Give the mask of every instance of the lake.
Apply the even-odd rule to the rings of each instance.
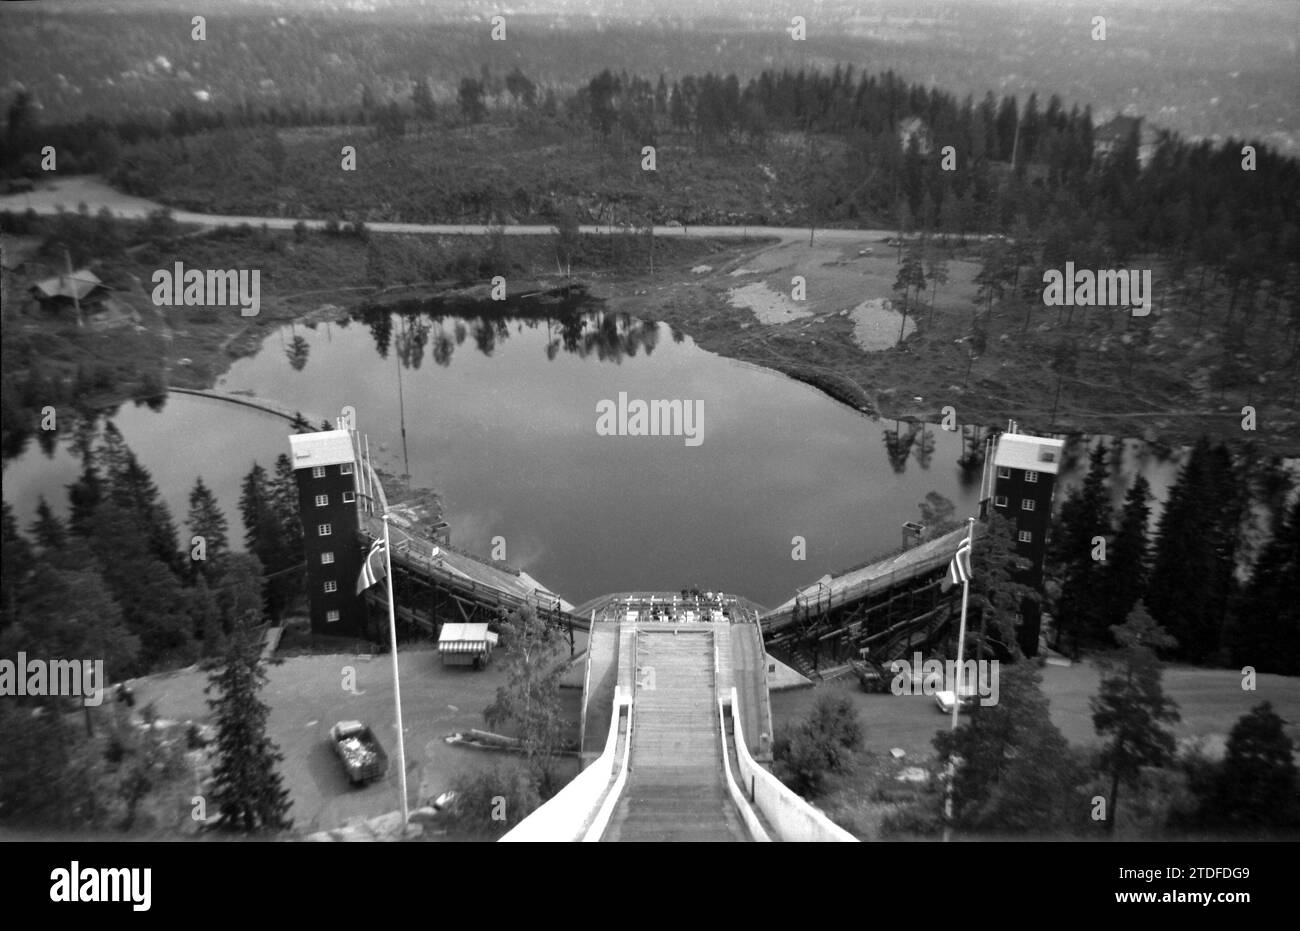
[[[417,312],[372,311],[341,324],[290,325],[273,332],[256,355],[235,361],[217,387],[250,392],[321,421],[352,405],[379,467],[441,493],[454,545],[485,555],[503,537],[507,560],[575,604],[607,592],[693,588],[729,591],[773,607],[819,577],[900,547],[903,521],[919,519],[918,503],[932,490],[956,502],[959,517],[974,513],[980,470],[962,468],[963,433],[867,417],[782,374],[708,353],[667,327],[580,306],[512,308],[504,318],[472,305],[427,304]],[[188,493],[199,473],[217,494],[236,538],[240,538],[237,487],[255,460],[268,467],[288,446],[286,421],[250,408],[173,393],[160,412],[124,404],[113,420],[157,482],[179,525],[188,509]],[[49,458],[33,443],[4,470],[4,494],[25,529],[42,494],[61,512],[80,465],[62,442]],[[700,421],[664,423],[664,435],[632,435],[636,425],[623,416],[624,431],[597,430],[599,405],[620,406],[629,414],[637,402],[678,401]],[[1181,456],[1163,457],[1137,441],[1126,441],[1118,468],[1128,476],[1143,471],[1162,499]],[[1064,481],[1075,482],[1088,457],[1074,446]],[[804,539],[806,559],[793,559],[795,536]]]

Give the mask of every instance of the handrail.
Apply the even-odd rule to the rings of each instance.
[[[620,800],[627,781],[630,765],[630,753],[633,735],[635,708],[633,701],[624,705],[627,723],[624,738],[623,753],[614,782],[605,793],[602,803],[591,823],[581,838],[583,842],[597,842],[601,840],[608,827],[615,806]]]
[[[589,628],[585,664],[581,709],[579,745],[578,744],[580,768],[582,768],[581,760],[585,747],[585,733],[589,694],[590,677],[592,660],[594,629],[594,625]]]
[[[828,586],[824,605],[820,589],[814,597],[818,615],[828,613],[836,608],[871,595],[880,590],[886,590],[894,586],[901,572],[906,572],[908,578],[940,567],[951,555],[946,548],[935,546],[933,552],[909,566],[892,569],[878,576],[845,585],[838,591]],[[901,551],[894,551],[871,562],[842,572],[832,577],[831,583],[887,562],[905,554],[950,538],[955,539],[966,532],[966,528],[958,528],[933,539]],[[763,617],[769,627],[778,622],[783,626],[796,615],[801,606],[806,610],[810,600],[801,589],[792,600],[768,612]],[[812,588],[815,583],[804,588]]]
[[[763,814],[783,841],[824,841],[857,842],[857,838],[834,823],[823,813],[787,787],[771,773],[757,764],[749,753],[744,739],[742,723],[733,712],[732,721],[738,761],[742,777],[751,785],[754,804]],[[738,700],[737,691],[733,687],[731,697],[733,710]]]
[[[631,693],[627,698],[627,724],[624,741],[624,751],[614,783],[606,793],[601,806],[582,839],[585,842],[599,841],[607,828],[615,805],[620,799],[625,786],[630,768],[630,754],[633,737],[636,692],[639,684],[637,673],[638,639],[636,626],[632,625],[631,664],[632,678]]]
[[[497,607],[505,607],[516,610],[534,606],[533,598],[541,598],[538,589],[522,595],[506,591],[489,583],[480,583],[438,563],[432,556],[410,548],[409,543],[434,545],[414,536],[400,526],[392,525],[392,529],[408,543],[408,551],[402,552],[397,544],[393,546],[394,561],[427,573],[445,588],[457,588],[481,601],[491,597]],[[547,597],[556,598],[554,612],[578,629],[589,629],[589,622],[557,607],[560,600],[552,593],[546,592]],[[361,530],[369,540],[375,536],[364,526]],[[496,568],[484,563],[489,568]]]
[[[765,754],[770,753],[774,738],[775,727],[771,709],[770,692],[768,677],[769,662],[761,624],[757,612],[755,612],[754,621],[754,627],[762,670],[762,699],[765,715],[760,716],[760,720],[766,722],[767,732],[760,732],[759,739],[760,752]]]
[[[771,842],[771,838],[763,827],[757,815],[737,784],[730,765],[725,723],[724,702],[721,695],[715,695],[715,702],[718,712],[719,732],[724,778],[731,800],[742,820],[752,840],[758,842]],[[732,708],[733,730],[735,727],[735,707],[733,703]],[[732,693],[734,703],[736,693],[733,688]]]

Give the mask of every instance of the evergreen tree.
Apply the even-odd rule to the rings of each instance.
[[[917,301],[926,286],[921,246],[914,242],[907,246],[893,289],[901,295],[902,299],[900,308],[902,317],[900,327],[899,342],[902,343],[909,306],[909,295],[914,295]]]
[[[1239,492],[1234,486],[1230,457],[1225,448],[1214,449],[1204,437],[1195,446],[1170,492],[1161,516],[1146,603],[1152,617],[1178,640],[1183,657],[1199,663],[1215,657],[1233,584],[1233,561],[1235,554]]]
[[[983,658],[988,654],[987,645],[990,636],[1003,651],[1014,656],[1020,652],[1017,631],[1027,603],[1037,603],[1039,596],[1037,590],[1023,582],[1024,574],[1031,566],[1030,561],[1018,555],[1014,535],[1014,523],[1000,514],[992,512],[983,532],[975,537],[973,548],[970,608],[977,612],[980,619],[976,649],[968,649],[964,655],[969,658]]]
[[[99,444],[94,451],[97,463],[110,486],[117,482],[126,470],[130,452],[120,431],[113,421],[107,421],[103,428]]]
[[[261,561],[264,573],[268,575],[289,567],[288,554],[289,541],[285,538],[284,523],[274,501],[275,493],[263,467],[255,463],[241,486],[240,509],[246,532],[246,548]],[[267,612],[274,618],[278,618],[286,605],[286,586],[277,579],[265,587]]]
[[[218,504],[215,496],[199,475],[189,497],[189,509],[187,522],[193,535],[204,537],[206,560],[193,562],[194,571],[204,574],[212,572],[228,553],[227,521]]]
[[[217,763],[214,772],[214,802],[219,813],[216,824],[219,829],[247,834],[285,830],[293,825],[287,816],[292,803],[276,768],[284,758],[266,732],[269,708],[258,694],[268,679],[260,659],[260,648],[244,624],[239,624],[226,647],[222,665],[211,673],[204,694],[217,694],[206,702],[215,714]]]
[[[1229,631],[1229,649],[1234,666],[1253,665],[1258,671],[1294,675],[1300,674],[1300,600],[1296,595],[1300,588],[1300,496],[1296,497],[1289,511],[1276,515],[1272,537],[1259,554],[1250,579],[1235,607]]]
[[[304,561],[303,530],[299,512],[299,496],[296,476],[289,455],[282,452],[277,458],[275,465],[275,474],[270,486],[270,501],[282,529],[286,547],[288,564],[292,565]]]
[[[413,103],[416,115],[420,120],[432,121],[436,115],[436,105],[427,79],[421,78],[415,82],[413,90]]]
[[[1041,672],[1032,664],[1024,662],[1000,669],[998,704],[976,708],[955,731],[940,730],[933,740],[942,765],[961,760],[952,778],[953,826],[964,830],[1018,834],[1068,829],[1077,820],[1069,814],[1082,808],[1075,791],[1081,777],[1064,736],[1049,718],[1048,701],[1041,691]]]
[[[484,100],[485,88],[483,84],[473,78],[465,77],[460,83],[458,91],[458,102],[462,116],[468,124],[480,122],[486,115],[487,110]]]
[[[245,552],[231,553],[221,562],[219,574],[212,580],[212,591],[217,604],[223,633],[228,633],[234,629],[239,619],[251,612],[258,613],[264,610],[266,599],[262,564],[255,555]]]
[[[103,567],[103,578],[121,609],[126,627],[140,639],[140,662],[145,669],[164,662],[186,664],[195,660],[186,593],[175,574],[159,560],[151,545],[150,528],[137,512],[124,508],[112,501],[105,501],[96,509],[88,541]]]
[[[109,485],[109,499],[120,508],[135,514],[146,531],[151,552],[161,562],[174,570],[180,568],[176,529],[169,511],[150,473],[140,464],[132,451],[122,443],[118,457],[108,469]]]
[[[1128,617],[1137,603],[1144,597],[1150,569],[1150,550],[1148,535],[1150,487],[1145,477],[1138,475],[1128,490],[1113,544],[1108,549],[1106,562],[1100,567],[1097,597],[1102,609],[1095,619],[1108,626]],[[1096,640],[1100,631],[1093,627],[1088,633]]]
[[[0,655],[13,657],[20,649],[34,656],[103,659],[108,679],[118,679],[134,670],[140,647],[140,640],[124,623],[124,613],[107,585],[98,563],[90,556],[88,562],[76,568],[58,567],[43,561],[34,568],[20,590],[22,613],[20,620],[0,632]]]
[[[225,636],[222,623],[221,610],[217,598],[208,586],[206,578],[200,573],[188,593],[190,602],[189,614],[192,618],[194,634],[201,642],[202,653],[206,657],[218,657],[225,653]]]
[[[31,715],[31,709],[17,704],[11,697],[0,702],[0,738],[6,750],[0,754],[0,824],[83,831],[102,825],[104,812],[96,777],[103,760],[103,752],[85,753],[85,744],[77,739],[75,728],[60,714]]]
[[[927,323],[932,321],[938,287],[943,284],[947,284],[949,279],[946,254],[937,246],[932,244],[926,253],[925,272],[931,287],[931,299]]]
[[[1089,469],[1081,487],[1072,491],[1062,505],[1057,523],[1058,530],[1053,537],[1051,557],[1061,584],[1055,607],[1056,645],[1060,649],[1067,640],[1076,656],[1081,639],[1094,638],[1105,631],[1104,618],[1097,596],[1105,564],[1094,558],[1094,536],[1109,537],[1111,530],[1111,509],[1108,490],[1108,471],[1105,446],[1100,441],[1090,455]]]
[[[1143,605],[1139,604],[1125,623],[1111,628],[1120,650],[1099,661],[1102,677],[1099,693],[1090,701],[1097,734],[1110,739],[1101,752],[1101,767],[1111,778],[1107,822],[1108,832],[1114,832],[1118,810],[1119,790],[1122,782],[1131,781],[1144,766],[1163,766],[1172,761],[1175,745],[1174,737],[1164,726],[1179,721],[1176,704],[1164,695],[1161,679],[1161,665],[1154,651],[1175,647],[1175,641],[1153,621]]]
[[[47,552],[61,550],[67,542],[66,529],[63,524],[53,512],[43,495],[38,498],[37,517],[31,528],[31,534],[38,547]]]
[[[77,481],[67,487],[69,500],[69,527],[72,533],[84,536],[89,534],[94,512],[106,494],[104,479],[92,455],[86,453],[83,457],[83,470]]]
[[[993,303],[1003,297],[1013,277],[1014,269],[1009,259],[1006,247],[998,242],[988,242],[984,247],[981,267],[974,279],[977,289],[973,303],[977,306],[982,305],[985,309],[985,327],[990,323]]]
[[[9,502],[4,500],[2,507],[2,515],[0,535],[0,630],[6,628],[18,618],[20,611],[19,593],[35,563],[35,557],[30,544],[20,533]]]
[[[1294,745],[1284,729],[1284,722],[1273,710],[1271,703],[1265,701],[1238,720],[1229,735],[1225,755],[1212,796],[1206,800],[1202,813],[1203,820],[1218,828],[1255,833],[1292,833],[1300,828],[1300,779],[1294,759]]]

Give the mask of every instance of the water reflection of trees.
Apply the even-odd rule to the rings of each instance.
[[[934,425],[922,422],[897,420],[883,423],[881,434],[890,468],[897,474],[903,474],[910,459],[914,459],[921,469],[929,470],[938,445],[937,431]],[[991,431],[976,425],[963,425],[961,429],[961,450],[956,460],[959,470],[958,480],[962,488],[968,488],[978,481],[984,461],[986,439]]]
[[[366,320],[380,358],[387,358],[388,349],[393,345],[403,368],[420,368],[426,346],[430,346],[434,363],[449,368],[456,349],[470,337],[479,353],[489,357],[510,338],[512,323],[516,333],[545,327],[546,335],[544,354],[552,362],[561,353],[615,363],[643,352],[647,356],[652,355],[660,336],[660,325],[653,321],[637,319],[626,314],[605,311],[531,316],[467,315],[436,315],[421,311],[398,313],[371,311]]]
[[[308,342],[301,334],[294,334],[286,350],[286,355],[292,368],[296,371],[302,371],[307,363],[310,349]]]
[[[904,421],[894,421],[893,429],[887,428],[882,431],[882,435],[886,448],[887,458],[892,469],[897,474],[901,474],[905,471],[906,465],[917,437],[918,425],[910,422],[906,424],[906,432],[904,432]]]

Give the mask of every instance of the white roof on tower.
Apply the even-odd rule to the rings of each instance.
[[[995,466],[1047,473],[1054,475],[1058,474],[1061,463],[1064,440],[1053,439],[1020,434],[1003,433],[998,438],[994,461]]]
[[[347,430],[333,430],[295,435],[289,437],[292,454],[292,465],[295,470],[323,466],[355,462],[351,433]]]

